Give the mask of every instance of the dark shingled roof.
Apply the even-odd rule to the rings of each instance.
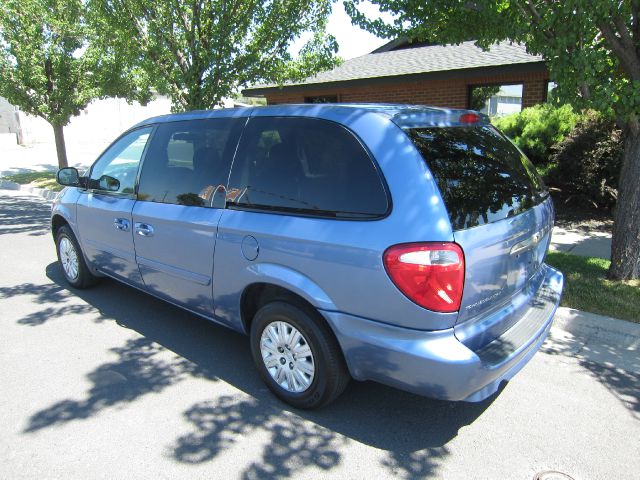
[[[475,46],[473,40],[456,45],[431,45],[385,51],[381,48],[372,53],[348,60],[341,65],[329,71],[322,72],[306,79],[302,82],[288,83],[283,86],[325,84],[335,82],[347,82],[357,80],[399,76],[489,67],[539,63],[543,61],[542,57],[527,53],[525,47],[516,43],[504,42],[493,44],[487,52]],[[272,88],[279,88],[274,85],[261,85],[245,90],[247,94]]]

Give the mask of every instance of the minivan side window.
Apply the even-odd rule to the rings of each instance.
[[[130,132],[124,135],[108,148],[96,162],[92,167],[90,176],[89,187],[96,190],[104,190],[101,179],[105,175],[117,179],[120,184],[118,191],[110,191],[110,193],[130,194],[134,194],[135,183],[139,165],[152,128],[148,127]]]
[[[138,200],[193,206],[209,207],[214,193],[219,185],[226,186],[231,162],[243,124],[247,120],[234,118],[218,118],[173,122],[160,124],[153,136],[142,169],[138,193]]]
[[[354,135],[343,126],[326,120],[295,117],[253,117],[249,122],[243,134],[233,166],[227,196],[230,208],[244,208],[340,218],[375,218],[385,215],[388,209],[388,197],[380,175],[370,156]]]

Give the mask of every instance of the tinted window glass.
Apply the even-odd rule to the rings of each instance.
[[[365,150],[351,132],[337,124],[319,119],[258,117],[251,119],[242,138],[232,172],[228,197],[240,206],[334,217],[355,217],[368,218],[381,216],[387,212],[388,204],[383,184],[374,164]]]
[[[142,170],[138,195],[139,200],[195,206],[210,206],[212,197],[219,185],[226,186],[231,161],[244,120],[234,119],[206,119],[168,123],[159,125],[151,141]]]
[[[547,195],[546,189],[529,160],[512,144],[491,126],[476,127],[422,128],[408,130],[408,134],[421,153],[435,177],[447,208],[454,231],[497,221],[520,213],[541,202]]]
[[[92,168],[90,176],[90,187],[99,190],[106,190],[105,181],[100,179],[105,175],[117,179],[121,185],[115,193],[133,194],[139,164],[152,128],[144,128],[128,133],[119,139],[105,151]]]

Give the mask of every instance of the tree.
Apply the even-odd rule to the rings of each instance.
[[[90,9],[105,23],[105,37],[111,40],[112,47],[125,53],[132,63],[139,65],[153,80],[155,89],[172,97],[174,111],[211,108],[247,84],[261,82],[281,83],[287,80],[303,78],[320,70],[333,67],[336,63],[337,44],[334,38],[325,33],[326,20],[331,10],[331,0],[159,0],[152,2],[145,0],[89,0]],[[317,32],[303,48],[297,61],[288,53],[288,48],[294,39],[311,29]]]
[[[109,94],[140,91],[137,98],[144,100],[148,94],[148,89],[137,90],[130,76],[123,75],[122,60],[107,51],[101,52],[90,43],[91,30],[86,20],[86,10],[84,0],[3,0],[0,4],[0,95],[27,113],[41,117],[53,126],[59,168],[67,166],[63,127],[92,100]]]
[[[356,9],[360,0],[345,0],[345,6],[355,22],[369,30],[388,37],[402,35],[421,40],[457,43],[474,38],[479,46],[485,48],[498,41],[511,40],[525,44],[529,52],[543,56],[556,83],[558,100],[568,102],[579,108],[590,107],[615,118],[624,135],[624,152],[614,220],[611,267],[608,274],[611,279],[631,279],[640,277],[640,0],[426,0],[370,0],[383,11],[392,14],[393,21],[369,20]]]

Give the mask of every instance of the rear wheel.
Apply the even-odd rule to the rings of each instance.
[[[59,228],[56,234],[56,247],[58,259],[64,276],[67,281],[72,287],[80,289],[94,285],[99,279],[90,272],[85,262],[84,258],[74,234],[68,226],[64,225]]]
[[[253,357],[262,378],[273,393],[284,401],[298,408],[313,408],[328,404],[342,393],[350,378],[340,348],[327,326],[303,309],[285,302],[273,302],[262,307],[255,315],[251,328],[251,346]]]

